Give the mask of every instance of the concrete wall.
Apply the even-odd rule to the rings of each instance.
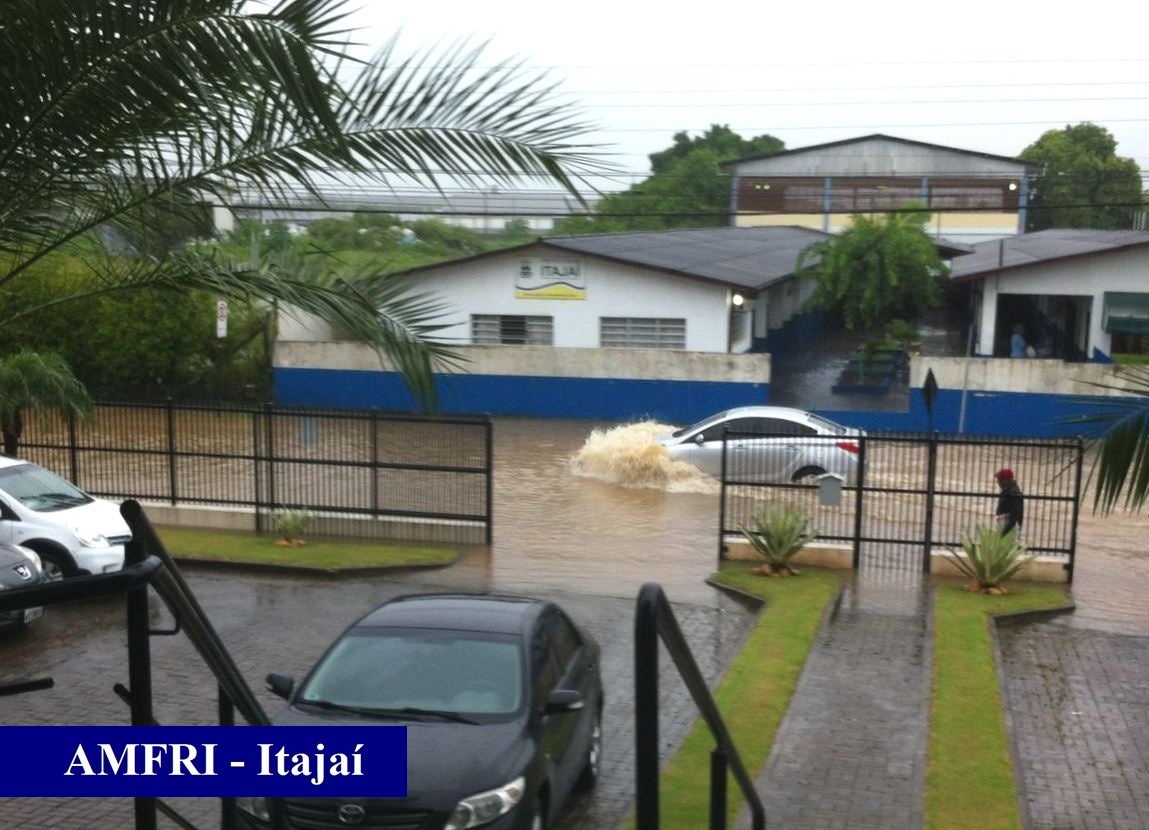
[[[720,354],[663,350],[609,349],[573,349],[527,346],[458,346],[457,352],[464,360],[463,369],[437,378],[441,409],[446,412],[480,412],[547,417],[628,420],[648,417],[674,422],[690,422],[730,406],[767,403],[769,394],[770,356],[765,354]],[[276,346],[273,362],[277,403],[407,410],[414,404],[397,373],[366,346],[350,342],[280,342]]]
[[[1041,263],[1022,269],[1011,269],[983,280],[983,293],[977,350],[981,354],[992,354],[995,330],[1000,326],[1009,327],[1013,321],[997,321],[997,299],[999,294],[1012,294],[1036,296],[1071,296],[1089,298],[1090,308],[1086,354],[1093,355],[1094,348],[1107,356],[1111,351],[1111,336],[1101,329],[1104,291],[1143,293],[1149,291],[1149,250],[1135,249],[1073,258],[1057,262]]]

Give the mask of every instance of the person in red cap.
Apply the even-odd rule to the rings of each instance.
[[[1019,531],[1023,521],[1024,509],[1024,500],[1022,492],[1011,469],[1007,468],[1002,468],[994,475],[1000,490],[1000,494],[995,512],[995,520],[1000,531],[1004,535],[1016,529]]]

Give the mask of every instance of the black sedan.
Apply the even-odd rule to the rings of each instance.
[[[0,590],[33,586],[41,583],[44,578],[41,560],[35,552],[25,547],[0,543]],[[42,616],[42,607],[33,607],[6,612],[0,612],[0,629],[20,628],[32,621]]]
[[[408,727],[407,797],[403,798],[237,800],[242,828],[346,828],[348,824],[416,830],[458,830],[481,827],[491,830],[540,830],[550,825],[577,786],[591,786],[598,776],[602,749],[601,717],[603,702],[598,645],[555,604],[541,600],[492,595],[442,594],[403,597],[387,602],[350,627],[327,651],[297,689],[289,676],[268,675],[268,688],[289,701],[276,725],[403,724]]]

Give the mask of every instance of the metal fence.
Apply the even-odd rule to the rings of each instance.
[[[253,511],[257,530],[271,530],[277,513],[289,510],[307,511],[312,517],[312,534],[469,544],[490,542],[492,511],[492,424],[487,417],[423,417],[358,410],[330,410],[295,407],[164,404],[98,403],[91,418],[81,420],[49,414],[28,419],[21,455],[60,474],[94,495],[152,503]]]
[[[772,503],[796,506],[810,516],[820,541],[849,543],[852,547],[854,567],[879,567],[894,570],[928,570],[930,552],[959,548],[963,534],[973,534],[979,525],[991,526],[999,492],[993,474],[1002,467],[1013,469],[1024,493],[1025,517],[1019,538],[1031,552],[1062,560],[1072,580],[1084,452],[1081,439],[1025,439],[933,434],[927,435],[872,433],[846,438],[830,436],[772,436],[728,434],[724,440],[720,518],[720,552],[731,538],[742,538],[739,527],[751,525],[755,512]],[[805,466],[798,458],[818,458],[823,468],[835,464],[844,477],[839,504],[823,504],[820,482],[810,476],[794,481],[794,472]],[[839,449],[844,442],[853,445],[846,450]]]

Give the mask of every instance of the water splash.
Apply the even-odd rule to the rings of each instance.
[[[673,459],[664,447],[657,443],[656,438],[673,430],[673,427],[651,421],[644,421],[601,430],[593,430],[582,448],[571,458],[569,466],[573,474],[631,488],[664,490],[668,492],[701,493],[718,493],[719,483],[692,465]]]

